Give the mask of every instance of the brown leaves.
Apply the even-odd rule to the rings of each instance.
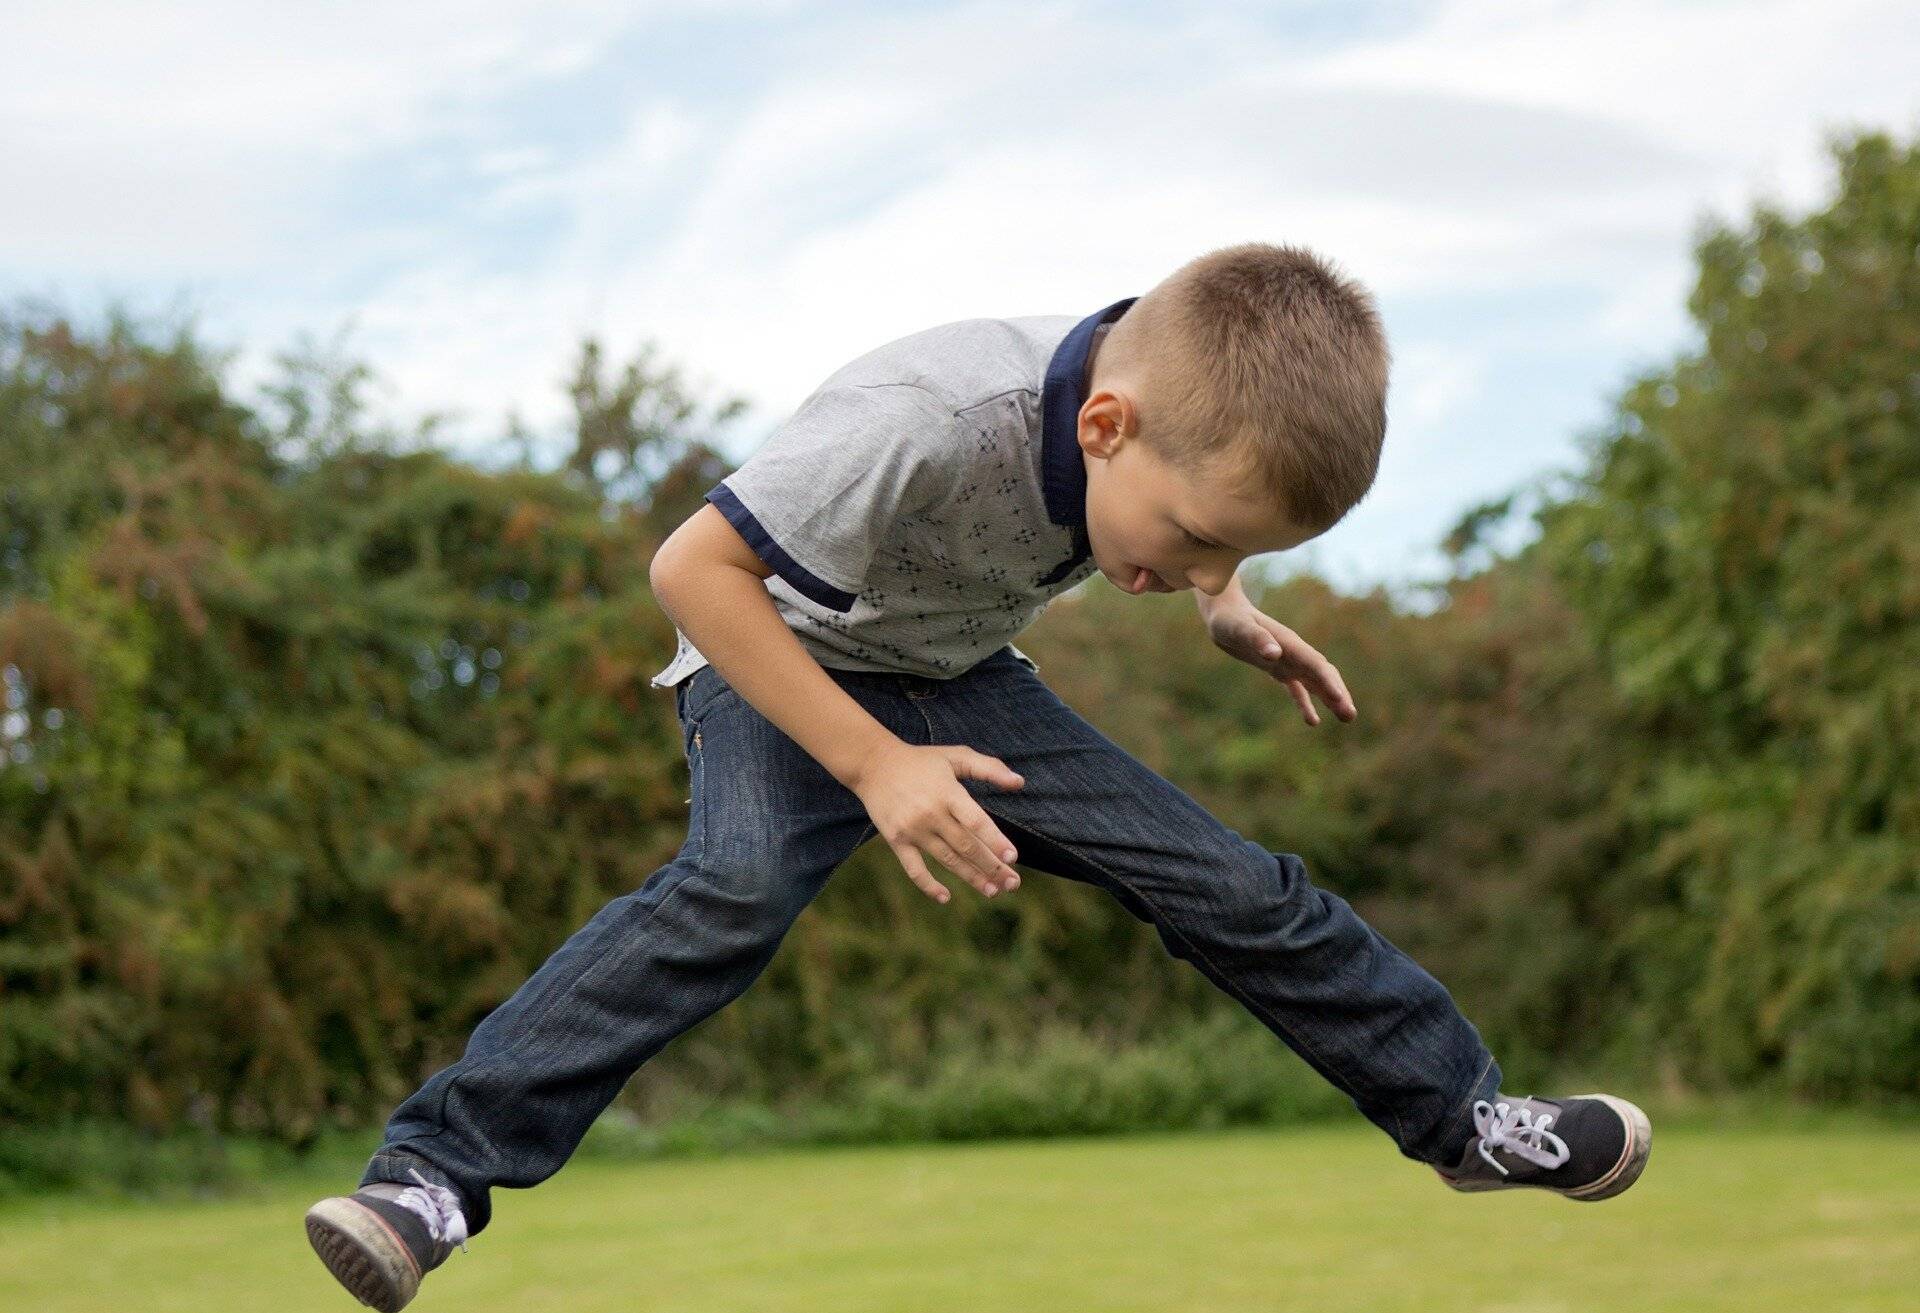
[[[24,597],[0,603],[0,666],[14,665],[25,676],[35,700],[42,705],[69,709],[84,715],[92,708],[94,691],[74,630],[47,604]]]

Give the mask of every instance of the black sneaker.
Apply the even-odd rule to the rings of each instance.
[[[457,1245],[464,1250],[467,1232],[457,1197],[447,1188],[428,1182],[414,1169],[415,1185],[381,1182],[365,1185],[349,1197],[327,1197],[309,1209],[304,1220],[311,1245],[335,1278],[362,1303],[386,1313],[396,1313],[413,1298],[425,1273],[442,1264]]]
[[[1459,1163],[1445,1170],[1435,1165],[1435,1171],[1454,1190],[1476,1192],[1525,1187],[1545,1189],[1579,1201],[1595,1201],[1621,1194],[1639,1178],[1650,1153],[1651,1130],[1648,1118],[1639,1107],[1614,1096],[1597,1093],[1554,1100],[1496,1095],[1495,1101],[1477,1100],[1473,1110],[1477,1136],[1468,1144]]]

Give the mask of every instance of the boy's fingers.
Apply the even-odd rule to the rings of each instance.
[[[1327,700],[1336,713],[1343,712],[1351,713],[1353,709],[1350,695],[1336,668],[1326,663],[1323,676],[1323,683],[1328,693]]]
[[[1318,724],[1318,717],[1312,703],[1311,695],[1300,679],[1288,679],[1286,683],[1289,691],[1302,713],[1304,719],[1310,726]]]
[[[1316,673],[1320,682],[1330,695],[1330,701],[1344,701],[1347,696],[1347,690],[1339,673],[1333,665],[1323,659],[1319,664]]]
[[[991,850],[982,836],[968,829],[955,818],[943,835],[956,853],[955,860],[965,864],[961,873],[984,894],[991,897],[1002,888],[1010,888],[1017,884],[1017,876]]]
[[[927,871],[924,861],[916,851],[909,847],[901,845],[890,845],[915,885],[938,902],[944,904],[950,897],[949,891]]]
[[[1024,783],[1024,777],[998,758],[986,757],[985,759],[994,768],[996,773],[991,778],[1003,788],[1020,788]]]
[[[1343,718],[1350,719],[1354,713],[1351,698],[1337,669],[1319,653],[1303,643],[1296,662],[1302,666],[1314,689],[1332,710]]]
[[[983,780],[1004,789],[1021,787],[1025,779],[1002,760],[963,746],[951,760],[957,773]]]
[[[988,814],[968,795],[963,795],[962,801],[954,804],[954,815],[967,837],[977,844],[979,859],[984,863],[983,868],[997,879],[1017,885],[1018,877],[1009,864],[1017,858],[1017,849],[1000,832]]]
[[[941,864],[966,880],[985,896],[992,897],[996,892],[997,863],[992,862],[983,845],[973,836],[965,834],[956,825],[946,833],[930,835],[925,846]]]

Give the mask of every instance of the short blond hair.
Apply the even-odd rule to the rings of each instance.
[[[1273,504],[1302,526],[1324,531],[1342,518],[1373,484],[1384,439],[1386,390],[1390,356],[1371,293],[1304,248],[1251,243],[1213,251],[1188,262],[1141,296],[1110,331],[1102,350],[1118,357],[1128,375],[1139,380],[1140,439],[1163,461],[1184,475],[1219,478]]]

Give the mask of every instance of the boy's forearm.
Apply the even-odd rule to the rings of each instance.
[[[670,618],[735,691],[851,790],[877,747],[901,741],[834,682],[781,618],[762,578],[726,562],[682,561],[653,579],[655,596]]]

